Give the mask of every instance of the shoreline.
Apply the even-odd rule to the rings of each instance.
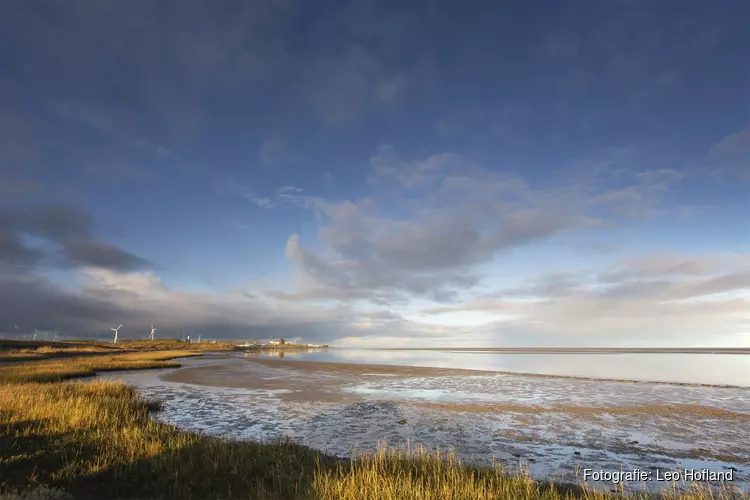
[[[312,361],[272,358],[262,358],[243,355],[242,359],[259,364],[272,365],[284,365],[310,372],[326,370],[344,375],[351,374],[389,374],[416,377],[430,375],[438,376],[495,374],[502,375],[512,375],[526,377],[609,382],[681,386],[686,387],[702,387],[724,389],[739,389],[750,390],[750,386],[727,384],[714,384],[652,380],[639,380],[623,378],[589,377],[566,375],[557,375],[523,372],[458,368],[451,368],[420,366],[338,362],[330,361]]]

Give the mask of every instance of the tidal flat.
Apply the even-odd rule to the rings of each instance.
[[[128,381],[145,397],[163,402],[157,419],[184,428],[231,439],[264,440],[287,436],[302,444],[338,457],[348,457],[375,449],[381,444],[392,446],[423,446],[429,449],[454,450],[462,460],[479,464],[501,463],[508,470],[529,472],[533,477],[571,483],[580,482],[580,471],[586,468],[616,471],[634,469],[655,470],[702,469],[734,471],[734,486],[750,490],[750,389],[745,387],[716,387],[709,384],[606,380],[587,377],[517,374],[485,370],[362,363],[343,363],[274,357],[273,352],[262,355],[218,354],[183,360],[182,368],[157,372],[136,372],[99,375],[103,378]],[[629,484],[629,488],[659,488],[663,483]]]

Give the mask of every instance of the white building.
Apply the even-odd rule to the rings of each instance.
[[[280,345],[280,342],[275,340],[271,340],[269,343],[269,345]]]

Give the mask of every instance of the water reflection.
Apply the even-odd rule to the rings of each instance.
[[[243,352],[246,356],[259,357],[283,358],[287,357],[292,358],[302,358],[303,354],[311,353],[321,350],[319,349],[257,349],[255,350],[248,350]]]
[[[652,353],[610,353],[574,354],[562,353],[548,354],[526,353],[471,352],[412,350],[408,351],[365,349],[310,349],[289,351],[262,350],[257,355],[263,356],[280,357],[285,354],[291,358],[310,361],[359,363],[471,369],[566,376],[685,383],[750,386],[750,355],[736,354]]]

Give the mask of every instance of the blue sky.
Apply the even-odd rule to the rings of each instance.
[[[347,345],[750,345],[750,34],[747,30],[748,1],[586,2],[305,2],[294,0],[247,2],[64,2],[33,0],[0,6],[0,299],[0,332],[58,329],[70,336],[91,336],[124,322],[122,336],[145,336],[153,322],[164,336],[191,332],[209,337],[266,338],[279,336]]]

